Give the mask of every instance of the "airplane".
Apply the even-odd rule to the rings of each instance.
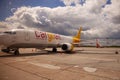
[[[96,39],[96,48],[103,48],[105,47],[101,45],[98,39]]]
[[[0,32],[0,43],[2,46],[1,52],[2,51],[8,53],[11,51],[13,51],[14,55],[19,55],[19,48],[37,48],[41,49],[48,48],[52,48],[53,53],[54,52],[57,52],[57,48],[60,47],[61,47],[62,50],[66,52],[70,52],[73,51],[75,45],[73,45],[80,42],[80,38],[82,29],[80,26],[80,28],[75,36],[71,37],[72,36],[66,36],[58,34],[47,32],[37,30],[33,30],[19,29],[14,29],[2,32],[1,34]]]

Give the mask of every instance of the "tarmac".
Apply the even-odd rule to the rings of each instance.
[[[57,53],[55,53],[51,52],[52,49],[47,48],[47,49],[43,51],[34,49],[20,49],[20,55],[16,56],[11,53],[7,54],[0,51],[0,80],[120,80],[120,48],[98,48],[82,47],[78,47],[76,48],[75,48],[74,52],[71,53],[73,54],[67,54],[60,49],[59,48]]]

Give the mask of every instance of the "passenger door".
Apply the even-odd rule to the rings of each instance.
[[[12,40],[13,43],[15,43],[17,38],[16,32],[12,32],[11,36],[12,35],[11,39],[12,37],[11,41]]]
[[[27,32],[25,32],[25,41],[30,41],[30,34]]]

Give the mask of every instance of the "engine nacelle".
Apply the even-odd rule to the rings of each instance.
[[[62,45],[62,50],[67,51],[72,51],[74,47],[73,45],[69,43],[66,43]]]

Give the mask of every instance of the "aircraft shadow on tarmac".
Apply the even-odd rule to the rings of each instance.
[[[26,53],[22,53],[18,55],[14,55],[13,53],[6,53],[6,55],[1,55],[0,57],[21,57],[32,56],[45,55],[49,55],[62,54],[103,54],[101,55],[106,54],[112,55],[110,54],[117,54],[113,52],[114,53],[99,53],[92,51],[94,52],[82,52],[85,50],[77,50],[70,52],[59,51],[55,52],[50,51],[46,50],[44,51],[38,51],[33,53],[31,52]]]
[[[1,55],[0,57],[22,57],[31,56],[44,55],[49,55],[62,54],[70,54],[77,53],[75,51],[68,53],[63,52],[65,51],[59,51],[55,52],[49,51],[47,50],[46,52],[42,52],[38,51],[33,53],[32,52],[26,53],[22,53],[18,55],[14,55],[11,51],[11,53],[6,53],[6,55]]]

